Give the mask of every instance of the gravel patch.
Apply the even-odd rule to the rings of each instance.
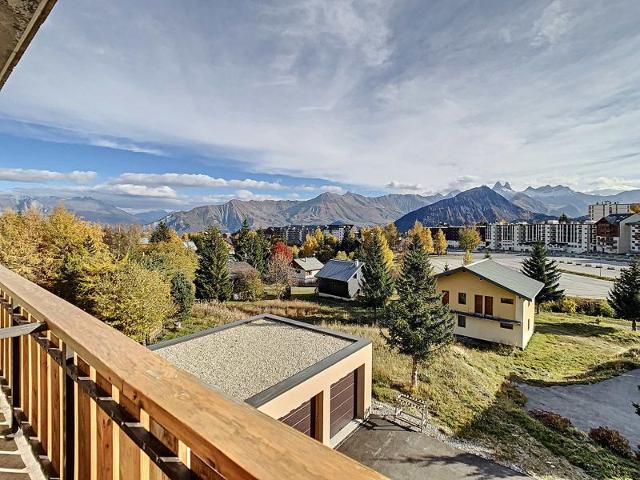
[[[260,319],[207,335],[182,342],[156,350],[154,352],[176,366],[192,374],[208,386],[218,389],[236,399],[243,401],[311,366],[338,351],[351,345],[353,341],[268,319]]]

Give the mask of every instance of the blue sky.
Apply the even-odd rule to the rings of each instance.
[[[92,195],[128,208],[179,208],[231,199],[308,198],[325,191],[377,194],[397,192],[432,193],[508,179],[516,188],[561,183],[586,191],[640,188],[640,2],[633,0],[515,0],[217,1],[139,0],[135,1],[60,0],[0,94],[0,189],[59,195]]]

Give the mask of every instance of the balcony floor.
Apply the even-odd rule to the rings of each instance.
[[[25,438],[19,432],[14,436],[10,431],[8,419],[9,411],[9,406],[3,394],[0,394],[0,480],[44,480],[45,478],[41,471],[36,459],[27,443]]]

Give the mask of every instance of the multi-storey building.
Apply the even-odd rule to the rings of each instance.
[[[629,223],[630,231],[630,253],[640,254],[640,220],[633,222]]]
[[[353,225],[341,225],[289,225],[278,227],[269,227],[261,231],[268,238],[279,238],[291,245],[302,245],[307,235],[314,233],[316,229],[320,229],[325,236],[332,235],[341,241],[348,232],[358,233],[358,229]]]
[[[615,254],[628,252],[628,240],[625,234],[627,229],[622,226],[625,225],[621,222],[634,215],[630,214],[612,214],[602,218],[596,222],[596,252]]]
[[[570,222],[548,221],[533,223],[496,223],[487,225],[487,247],[493,250],[522,251],[530,251],[534,243],[544,243],[549,250],[562,252],[581,253],[593,251],[595,243],[595,228],[592,222]]]
[[[595,222],[610,215],[621,214],[628,214],[632,213],[631,204],[626,204],[607,201],[600,202],[588,206],[589,219]]]

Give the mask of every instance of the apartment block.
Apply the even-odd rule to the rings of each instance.
[[[544,243],[550,251],[573,253],[581,253],[593,251],[595,243],[595,225],[591,222],[570,222],[549,221],[533,223],[495,223],[487,225],[487,247],[493,250],[502,250],[520,252],[530,251],[534,243]]]
[[[632,213],[631,204],[628,204],[607,201],[589,205],[588,208],[589,220],[595,222],[610,215],[623,214],[628,214]]]

